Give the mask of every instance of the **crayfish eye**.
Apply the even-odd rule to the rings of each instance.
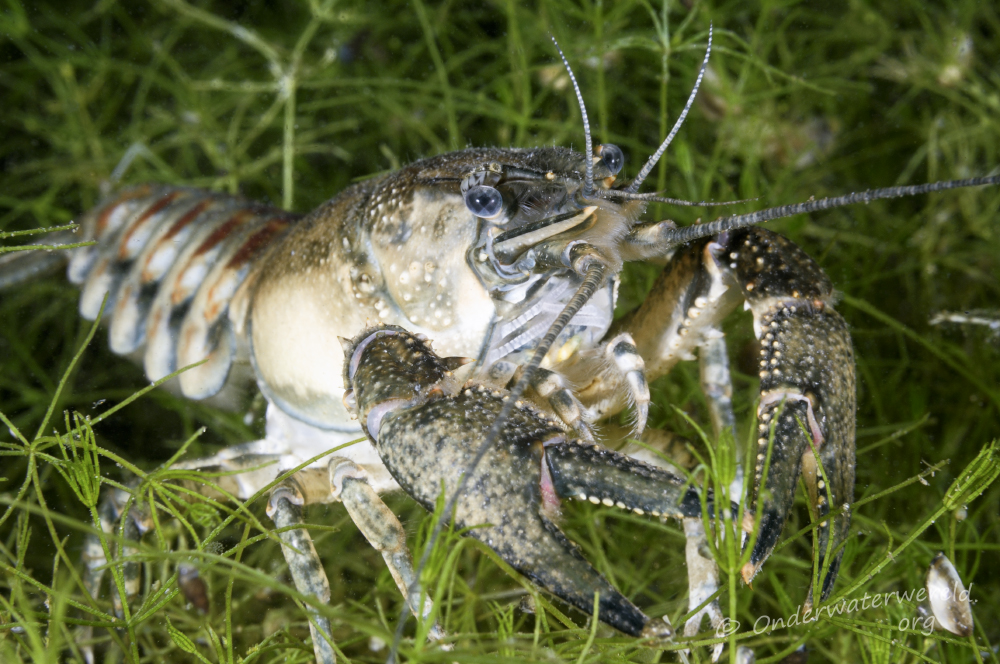
[[[464,199],[467,207],[474,215],[481,218],[490,219],[498,217],[503,212],[503,199],[501,193],[494,187],[483,185],[477,185],[468,188],[464,195]]]
[[[612,175],[617,175],[622,169],[624,162],[624,156],[622,150],[613,144],[602,144],[599,149],[599,154],[604,165],[608,169]]]

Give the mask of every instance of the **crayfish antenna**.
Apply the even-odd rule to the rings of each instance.
[[[593,195],[593,152],[591,132],[587,113],[582,94],[574,74],[554,35],[550,35],[571,80],[579,105],[584,126],[585,136],[585,176],[583,198],[588,199]]]
[[[630,192],[636,192],[646,178],[662,156],[682,126],[692,106],[700,87],[710,58],[713,32],[713,27],[710,22],[707,48],[705,56],[694,86],[690,94],[685,106],[668,135],[661,144],[657,150],[647,161],[635,179],[624,191]]]
[[[868,203],[875,200],[900,198],[959,188],[1000,184],[1000,175],[934,182],[920,185],[889,187],[799,203],[769,208],[751,213],[726,217],[710,222],[676,229],[663,234],[662,241],[671,244],[682,244],[699,239],[781,218],[860,203]]]

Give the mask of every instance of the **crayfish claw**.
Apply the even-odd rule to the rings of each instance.
[[[601,446],[571,441],[545,446],[545,456],[556,493],[563,498],[574,498],[629,510],[636,514],[679,518],[701,515],[701,500],[697,490],[689,486],[684,478]],[[708,497],[710,513],[712,511],[710,495]]]
[[[651,620],[590,564],[547,514],[560,498],[585,492],[640,513],[659,515],[701,514],[701,502],[696,490],[687,487],[683,478],[575,438],[567,443],[566,427],[520,399],[514,406],[494,446],[485,450],[480,464],[470,471],[470,480],[455,501],[454,524],[495,551],[507,563],[565,601],[590,614],[597,594],[599,619],[624,633],[639,637],[649,631]],[[385,327],[366,331],[348,348],[345,381],[353,391],[359,418],[390,472],[403,489],[425,507],[433,509],[443,488],[446,495],[456,490],[482,442],[481,437],[501,411],[509,395],[494,386],[470,382],[454,393],[431,389],[443,379],[446,369],[440,358],[422,346],[417,350],[411,334],[400,328]],[[544,379],[541,385],[560,393],[558,385]],[[656,635],[666,634],[662,625],[656,625]]]
[[[666,641],[673,637],[674,631],[666,615],[659,620],[651,620],[644,628],[641,635],[642,639],[649,639],[655,641]]]
[[[785,238],[756,227],[732,233],[725,238],[727,255],[731,258],[730,271],[754,316],[754,329],[761,346],[759,374],[761,380],[754,485],[743,529],[751,535],[746,545],[753,547],[740,575],[749,584],[775,546],[793,503],[798,479],[801,473],[809,494],[810,511],[817,525],[822,598],[832,592],[849,527],[854,485],[855,441],[855,381],[853,352],[845,320],[832,308],[834,298],[833,285],[811,258]]]

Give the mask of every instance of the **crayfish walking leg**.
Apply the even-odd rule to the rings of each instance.
[[[307,505],[342,502],[356,525],[372,546],[382,554],[391,574],[414,614],[428,619],[434,606],[428,598],[421,601],[422,591],[415,579],[402,525],[379,497],[373,480],[362,466],[347,458],[334,456],[327,466],[305,468],[282,480],[271,493],[266,511],[277,527],[283,553],[296,589],[302,594],[314,598],[323,606],[330,602],[330,586],[319,555],[305,526],[303,511]],[[240,454],[231,449],[213,458],[184,463],[183,467],[226,472],[219,480],[231,485],[222,487],[231,491],[230,497],[246,499],[257,485],[269,483],[278,474],[276,462],[280,460],[280,445],[266,440],[241,446],[248,454]],[[329,618],[318,607],[307,607],[316,661],[321,664],[333,664],[336,660]],[[436,623],[427,631],[431,639],[439,642],[446,636]]]
[[[117,488],[104,493],[98,506],[98,516],[105,539],[104,544],[96,533],[88,533],[81,556],[85,569],[83,577],[85,589],[95,599],[99,597],[101,584],[108,567],[108,552],[117,552],[122,556],[133,556],[138,553],[135,544],[150,527],[149,518],[131,504],[131,496],[126,490]],[[130,560],[120,565],[120,571],[113,572],[115,579],[111,589],[111,597],[116,617],[120,620],[126,617],[126,607],[139,595],[140,579],[140,568],[137,562]],[[92,641],[94,629],[90,626],[84,626],[80,632],[81,651],[87,664],[95,662]],[[120,530],[121,538],[113,537]],[[105,543],[109,547],[106,552]]]
[[[330,599],[330,586],[319,556],[307,531],[299,526],[303,525],[302,513],[303,495],[292,482],[285,482],[274,490],[268,504],[267,514],[274,522],[282,542],[282,551],[297,589],[304,595],[315,597],[320,603],[327,604]],[[308,607],[309,625],[317,664],[334,664],[336,660],[329,619],[313,607]]]

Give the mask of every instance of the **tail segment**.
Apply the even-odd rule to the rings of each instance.
[[[141,352],[148,379],[156,381],[181,367],[204,360],[208,361],[180,376],[181,392],[194,399],[210,397],[221,389],[241,348],[227,316],[231,299],[258,257],[300,216],[238,197],[187,188],[157,185],[141,185],[121,190],[82,218],[83,239],[96,241],[95,245],[74,250],[67,273],[71,282],[82,287],[79,310],[84,319],[95,320],[107,293],[105,319],[110,323],[109,338],[111,349],[120,354]]]

